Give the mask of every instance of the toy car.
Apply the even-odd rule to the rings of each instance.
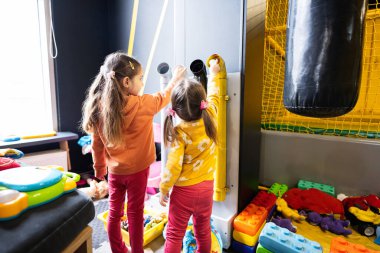
[[[372,195],[356,197],[349,197],[345,198],[342,202],[344,206],[345,212],[346,217],[350,220],[351,224],[359,233],[368,237],[372,236],[375,234],[377,226],[380,226],[380,200],[378,196],[372,194]]]

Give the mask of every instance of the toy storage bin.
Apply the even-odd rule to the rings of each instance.
[[[165,213],[165,217],[163,220],[153,227],[149,229],[145,230],[145,227],[144,229],[143,242],[143,246],[145,246],[156,238],[161,235],[164,229],[164,225],[165,225],[167,221],[167,217]],[[108,213],[109,211],[108,210],[98,215],[97,218],[103,222],[105,230],[107,230]],[[123,240],[127,245],[130,245],[129,234],[130,233],[120,227]],[[144,214],[151,215],[154,217],[156,217],[160,215],[160,213],[155,212],[151,210],[145,208],[144,210]],[[125,203],[125,214],[126,212],[127,206]]]

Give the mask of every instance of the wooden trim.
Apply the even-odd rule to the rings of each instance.
[[[86,226],[80,233],[62,252],[63,253],[92,253],[92,229],[90,226]]]

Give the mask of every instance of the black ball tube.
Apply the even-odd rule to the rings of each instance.
[[[199,81],[202,84],[206,91],[207,93],[207,71],[205,65],[202,60],[198,59],[192,62],[190,66],[190,69],[194,75],[195,79]]]

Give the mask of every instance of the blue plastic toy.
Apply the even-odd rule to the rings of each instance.
[[[232,240],[232,242],[231,246],[234,252],[243,253],[255,253],[256,251],[257,244],[254,246],[249,246],[234,240]]]
[[[21,150],[10,148],[6,148],[4,149],[0,149],[0,157],[5,157],[15,159],[19,159],[23,157],[24,155],[24,154]]]
[[[193,230],[193,224],[191,220],[190,220],[187,227],[184,238],[183,237],[182,253],[195,253],[197,249],[196,242]],[[223,243],[221,237],[219,233],[214,226],[211,219],[211,251],[215,253],[222,253],[223,251]],[[166,230],[167,226],[165,226],[163,233],[163,236],[166,240]]]
[[[290,232],[288,229],[282,228],[278,226],[272,222],[268,222],[264,227],[260,235],[259,239],[259,243],[265,248],[272,252],[291,253],[300,253],[298,252],[307,253],[322,253],[323,251],[321,245],[318,243],[307,239],[300,235]]]
[[[374,242],[375,242],[375,243],[380,245],[380,226],[378,226],[376,230],[376,238]]]
[[[21,139],[19,136],[9,136],[2,139],[3,142],[10,142],[22,140]]]
[[[85,135],[87,136],[82,136],[78,141],[77,143],[82,147],[86,145],[90,145],[92,141],[91,138],[91,136],[89,135]]]

